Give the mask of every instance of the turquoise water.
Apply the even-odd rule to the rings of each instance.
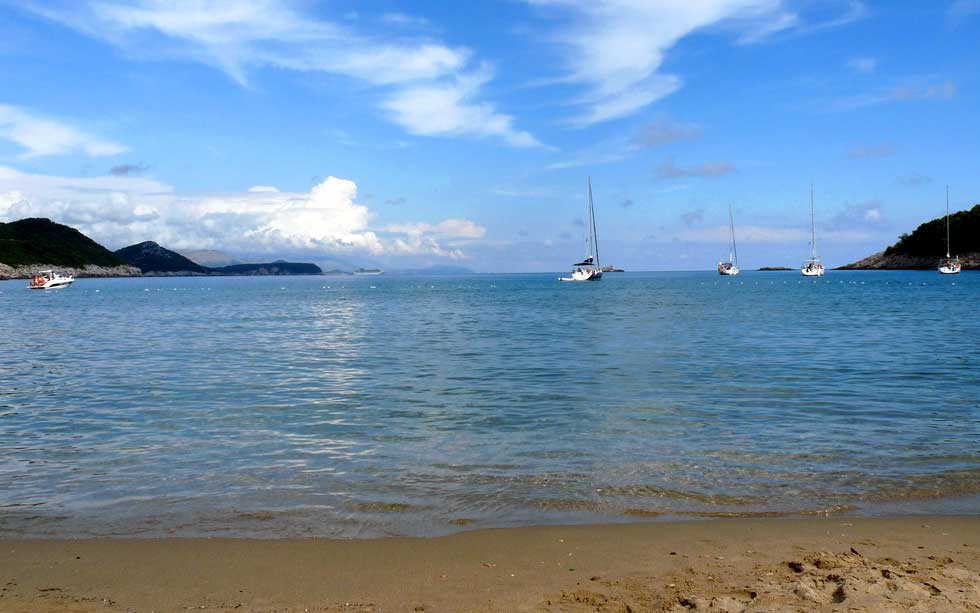
[[[607,274],[599,284],[562,284],[551,275],[338,278],[334,277],[83,279],[67,290],[31,292],[23,281],[0,282],[0,536],[166,535],[323,536],[433,535],[474,527],[730,515],[977,513],[980,500],[980,273],[943,277],[931,272],[833,272],[816,281],[794,273],[747,273],[731,280],[712,273]]]

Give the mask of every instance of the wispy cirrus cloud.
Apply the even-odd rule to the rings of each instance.
[[[164,56],[199,62],[217,68],[241,85],[247,86],[252,74],[264,68],[341,75],[384,90],[382,107],[394,121],[412,133],[430,136],[496,136],[515,146],[530,146],[538,143],[530,134],[513,128],[514,119],[480,98],[481,88],[491,76],[483,65],[474,66],[471,50],[422,39],[382,39],[354,30],[350,23],[325,20],[311,13],[305,13],[287,0],[227,0],[218,6],[187,0],[170,1],[164,0],[63,0],[49,3],[27,2],[23,9],[119,47],[136,58]],[[390,14],[387,22],[410,26],[413,18],[403,14]],[[431,105],[428,110],[418,103],[424,100]]]
[[[564,49],[563,56],[567,58],[565,75],[558,81],[583,86],[584,90],[574,102],[582,110],[571,122],[580,127],[626,117],[679,90],[683,84],[682,76],[661,71],[667,53],[683,38],[711,27],[726,28],[737,32],[741,43],[759,42],[776,32],[805,28],[812,31],[851,23],[864,14],[864,4],[855,0],[849,0],[845,14],[813,22],[803,18],[783,0],[702,0],[695,2],[652,2],[648,0],[526,0],[560,23],[559,29],[551,38]]]
[[[0,139],[11,141],[24,148],[24,158],[77,153],[93,157],[117,155],[128,150],[126,146],[95,136],[64,121],[43,116],[16,106],[0,104]]]
[[[687,177],[720,177],[735,172],[736,168],[731,162],[725,161],[698,164],[690,166],[678,166],[672,157],[668,157],[657,167],[656,172],[657,177],[661,179],[669,179]]]
[[[836,111],[845,111],[906,101],[947,100],[954,98],[957,92],[957,85],[951,80],[919,79],[905,81],[879,91],[840,98],[829,105],[829,110]]]

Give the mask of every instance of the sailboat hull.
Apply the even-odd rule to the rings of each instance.
[[[823,267],[810,269],[806,268],[801,269],[802,275],[808,277],[823,277],[825,272]]]
[[[946,267],[948,266],[942,266],[938,269],[940,274],[959,274],[961,270],[961,266]]]
[[[559,277],[559,281],[572,282],[576,282],[597,281],[602,279],[602,271],[574,271],[570,277]]]

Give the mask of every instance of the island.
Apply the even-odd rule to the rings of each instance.
[[[767,267],[762,267],[757,270],[762,271],[791,271],[796,269],[788,267],[780,266],[765,266]]]
[[[167,249],[152,241],[146,241],[117,250],[111,251],[72,227],[58,223],[46,218],[26,218],[14,222],[0,223],[0,279],[28,279],[40,270],[54,270],[77,277],[189,276],[319,275],[323,273],[320,267],[312,263],[302,263],[280,260],[258,263],[236,263],[223,266],[204,266],[174,251]]]
[[[946,251],[946,221],[944,216],[922,224],[910,234],[902,234],[897,242],[884,250],[858,261],[838,268],[838,270],[928,270],[937,268]],[[980,203],[970,209],[950,215],[951,255],[959,256],[963,270],[980,270]]]
[[[316,264],[289,262],[282,260],[266,263],[245,263],[216,267],[203,266],[176,252],[165,248],[152,241],[146,241],[117,250],[115,254],[129,264],[138,268],[143,276],[256,276],[279,275],[319,275],[323,272]]]

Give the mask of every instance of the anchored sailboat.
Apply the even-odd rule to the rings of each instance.
[[[949,190],[947,184],[946,191],[946,215],[947,237],[947,251],[945,260],[940,264],[939,269],[940,274],[958,274],[961,269],[961,263],[958,257],[951,257],[950,242],[949,199]]]
[[[719,274],[727,276],[734,276],[739,274],[740,270],[737,261],[737,252],[735,240],[734,226],[732,209],[729,205],[731,242],[730,245],[730,256],[728,262],[719,262],[718,267]]]
[[[815,239],[815,220],[814,209],[813,186],[811,183],[811,257],[806,261],[801,269],[802,274],[805,276],[819,277],[824,275],[825,269],[820,259],[817,255]]]
[[[602,273],[599,262],[598,248],[591,183],[591,178],[588,180],[588,234],[586,244],[586,255],[583,260],[573,265],[573,270],[570,277],[559,277],[559,281],[593,281],[601,279]]]

